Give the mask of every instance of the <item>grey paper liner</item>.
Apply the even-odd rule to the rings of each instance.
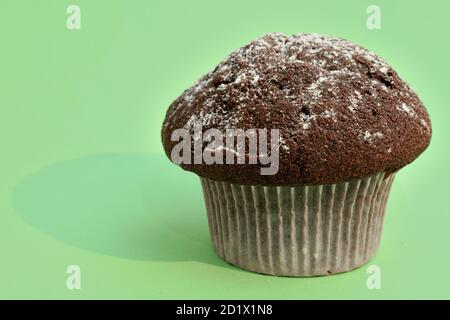
[[[325,275],[348,271],[362,265],[374,256],[379,244],[386,204],[394,174],[381,173],[364,179],[330,185],[285,187],[281,186],[255,186],[239,185],[201,178],[204,194],[212,243],[217,255],[226,261],[241,268],[260,273],[283,276],[308,276]]]

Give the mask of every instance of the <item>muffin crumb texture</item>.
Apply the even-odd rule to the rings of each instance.
[[[269,185],[330,184],[369,176],[381,172],[393,172],[413,161],[429,144],[431,136],[431,123],[424,105],[412,90],[385,61],[370,51],[346,40],[318,34],[298,34],[289,36],[279,33],[270,33],[233,52],[213,70],[200,79],[172,103],[168,111],[163,125],[162,138],[166,153],[170,156],[171,148],[177,143],[170,140],[171,133],[178,128],[193,130],[193,123],[199,120],[204,130],[215,128],[223,131],[235,128],[248,129],[252,128],[281,129],[279,171],[273,176],[260,176],[259,165],[209,165],[201,164],[181,166],[185,169],[193,171],[203,177],[240,184]]]

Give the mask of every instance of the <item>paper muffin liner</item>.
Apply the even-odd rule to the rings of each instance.
[[[379,244],[386,204],[394,174],[381,173],[364,179],[329,185],[287,187],[283,186],[257,186],[241,185],[201,178],[205,200],[212,243],[217,255],[226,261],[241,268],[260,273],[282,276],[306,276],[327,275],[348,271],[362,265],[374,256]]]

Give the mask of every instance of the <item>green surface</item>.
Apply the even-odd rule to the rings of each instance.
[[[0,298],[293,298],[450,298],[450,247],[448,191],[450,153],[448,143],[450,130],[448,42],[450,2],[446,1],[167,1],[45,1],[1,0],[0,5],[0,85]],[[420,158],[397,175],[390,198],[381,246],[377,255],[369,264],[381,266],[382,290],[370,290],[366,288],[367,266],[349,273],[328,277],[299,279],[270,277],[242,271],[223,262],[212,252],[200,184],[197,177],[174,166],[163,155],[159,133],[164,114],[170,102],[235,48],[262,34],[273,31],[326,33],[350,39],[380,54],[412,85],[427,106],[433,122],[432,144]],[[368,30],[366,9],[369,4],[379,4],[382,14],[382,30]],[[66,9],[70,3],[81,7],[81,30],[67,30]],[[73,264],[81,267],[81,290],[67,290],[66,267]]]

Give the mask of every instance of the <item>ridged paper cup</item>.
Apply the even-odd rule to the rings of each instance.
[[[311,276],[328,275],[348,271],[360,266],[373,257],[379,245],[386,204],[394,174],[379,173],[373,176],[359,180],[328,185],[285,187],[287,186],[257,186],[241,185],[201,178],[204,194],[212,243],[217,255],[229,263],[244,269],[260,273],[281,276]]]

